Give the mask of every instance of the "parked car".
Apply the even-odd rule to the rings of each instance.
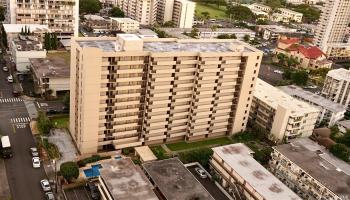
[[[204,179],[205,178],[207,178],[207,176],[206,172],[202,169],[198,167],[196,168],[195,169],[195,170],[200,177]]]
[[[6,72],[10,70],[7,68],[9,67],[5,66],[1,69]]]
[[[90,193],[91,198],[94,200],[99,200],[100,198],[100,194],[98,188],[94,183],[90,182],[88,182],[87,184],[86,182],[86,187],[87,189]]]
[[[9,83],[13,83],[13,76],[11,75],[10,74],[7,78],[7,80]]]
[[[38,157],[34,157],[33,156],[32,161],[33,168],[40,168],[40,158]]]
[[[283,74],[283,71],[279,70],[275,70],[272,72],[279,74]]]
[[[41,186],[44,192],[48,192],[51,191],[51,188],[48,180],[46,179],[44,179],[40,181]]]
[[[46,200],[55,200],[54,194],[51,192],[46,192],[45,195]]]
[[[31,149],[30,147],[30,152],[33,158],[34,157],[38,157],[39,155],[38,151],[36,147],[32,147]]]
[[[60,113],[59,112],[59,111],[52,109],[51,109],[47,111],[46,112],[47,115],[52,115]]]

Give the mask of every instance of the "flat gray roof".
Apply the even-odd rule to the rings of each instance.
[[[345,127],[346,129],[350,129],[350,120],[345,120],[341,121],[338,121],[337,124],[338,124]]]
[[[67,63],[65,59],[60,57],[49,57],[45,58],[31,58],[29,59],[31,63],[31,68],[33,72],[37,78],[70,78],[70,63]]]
[[[350,165],[343,161],[330,154],[328,150],[308,138],[300,138],[291,140],[289,144],[285,144],[274,147],[273,148],[279,152],[302,169],[311,176],[340,197],[348,197],[346,199],[350,199]]]
[[[297,195],[266,169],[255,160],[252,155],[253,151],[251,150],[245,145],[241,143],[234,144],[228,145],[212,148],[215,154],[219,156],[223,160],[225,164],[231,167],[234,171],[236,173],[262,197],[267,200],[302,200]]]
[[[142,165],[146,172],[167,200],[214,200],[214,199],[187,169],[180,160],[176,158],[171,159],[163,160],[146,163]]]
[[[100,174],[103,181],[108,189],[114,200],[158,200],[158,198],[153,191],[153,187],[145,175],[142,171],[139,166],[136,166],[130,158],[124,158],[119,160],[112,159],[108,161],[101,163]]]
[[[346,110],[346,106],[341,105],[334,102],[321,96],[305,90],[297,86],[293,85],[289,85],[287,86],[283,86],[279,87],[281,90],[290,95],[297,98],[307,102],[311,102],[313,104],[321,107],[331,111],[335,113],[341,112],[345,112]]]

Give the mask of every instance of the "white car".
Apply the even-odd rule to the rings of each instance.
[[[9,67],[5,66],[1,69],[6,72],[10,70],[7,68]]]
[[[283,74],[283,71],[279,70],[275,70],[272,72],[279,74]]]
[[[202,169],[198,167],[196,167],[195,170],[200,177],[204,179],[208,177],[207,176],[206,172]]]
[[[49,183],[47,179],[44,179],[40,181],[41,186],[44,192],[52,191],[51,190],[51,188]]]
[[[10,83],[13,83],[13,76],[11,75],[7,77],[7,81]]]
[[[30,147],[30,152],[33,158],[34,157],[38,157],[39,155],[38,151],[36,147],[32,147],[31,149]]]
[[[33,168],[40,168],[40,158],[38,157],[34,157],[33,156],[32,161]]]

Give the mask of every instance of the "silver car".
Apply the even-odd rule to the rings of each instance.
[[[51,188],[49,183],[47,179],[44,179],[40,181],[41,186],[44,192],[52,191],[51,190]]]

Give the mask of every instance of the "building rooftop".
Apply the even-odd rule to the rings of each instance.
[[[255,160],[252,156],[253,151],[251,150],[245,145],[240,143],[212,148],[215,154],[216,154],[242,178],[247,183],[260,195],[265,199],[270,200],[302,200],[297,195],[286,186],[278,179]]]
[[[341,80],[350,81],[350,70],[349,70],[342,68],[338,68],[340,69],[336,69],[330,70],[327,74],[327,76],[332,76],[330,77],[334,78],[338,80]]]
[[[341,121],[338,121],[337,124],[338,124],[346,128],[346,129],[350,129],[350,120],[345,120]]]
[[[307,113],[314,112],[319,112],[319,110],[305,102],[304,102],[293,97],[279,89],[269,84],[258,78],[257,81],[254,93],[254,97],[259,99],[259,100],[276,109],[280,106],[283,107],[287,108],[291,110],[291,114],[297,116],[303,115]]]
[[[145,175],[139,167],[134,164],[130,158],[124,158],[119,160],[112,159],[107,162],[101,163],[100,174],[103,181],[108,189],[114,200],[159,200],[153,191],[153,187]]]
[[[150,29],[140,29],[136,32],[138,32],[138,34],[143,35],[148,35],[157,36],[157,33],[153,31]]]
[[[13,39],[14,47],[17,51],[44,51],[43,47],[41,42],[37,41],[39,40],[33,36],[21,36],[20,34],[19,38]]]
[[[84,15],[84,18],[88,20],[96,20],[96,21],[100,20],[104,21],[106,19],[98,15],[94,15],[88,14],[89,15]]]
[[[136,153],[138,154],[143,162],[152,161],[157,160],[157,158],[152,151],[148,146],[139,146],[134,148]]]
[[[60,57],[48,57],[46,58],[31,58],[29,59],[31,63],[31,68],[33,72],[37,78],[69,78],[70,76],[70,63],[67,63],[65,59]]]
[[[49,30],[48,25],[34,24],[3,24],[4,29],[6,33],[21,33],[21,32],[25,27],[29,28],[30,32],[35,32],[33,33],[40,32],[49,32]]]
[[[289,85],[287,86],[283,86],[279,87],[282,91],[294,97],[296,97],[305,101],[310,102],[314,105],[319,106],[335,113],[341,112],[345,112],[346,110],[346,106],[345,106],[335,103],[332,101],[319,95],[313,93],[309,91],[307,91],[297,86],[293,85]]]
[[[213,198],[197,180],[185,166],[176,157],[171,159],[163,160],[158,161],[150,162],[143,164],[143,168],[159,190],[165,196],[166,200],[214,200]]]
[[[294,29],[286,27],[279,25],[258,25],[256,26],[262,29],[266,29],[272,32],[279,33],[296,33],[297,31],[297,29]]]
[[[77,39],[76,41],[80,47],[85,48],[92,47],[101,49],[105,52],[119,52],[123,51],[123,42],[120,42],[120,39],[127,41],[133,41],[140,42],[143,51],[156,52],[156,53],[161,52],[249,52],[260,51],[244,43],[234,40],[206,39],[208,40],[182,39],[184,40],[173,38],[164,38],[142,39],[133,34],[118,34],[117,38],[98,38],[100,39],[90,38],[86,39],[82,38]]]
[[[343,161],[337,158],[332,155],[323,147],[319,145],[315,142],[307,138],[300,138],[291,140],[289,144],[280,145],[273,148],[304,170],[307,173],[334,193],[341,197],[346,197],[347,200],[350,196],[350,165]]]
[[[130,18],[117,18],[111,17],[110,19],[113,21],[115,21],[119,23],[135,23],[139,24],[139,22]]]
[[[294,11],[289,9],[283,8],[279,8],[280,12],[281,11],[287,12],[295,14],[302,15],[302,13]]]

